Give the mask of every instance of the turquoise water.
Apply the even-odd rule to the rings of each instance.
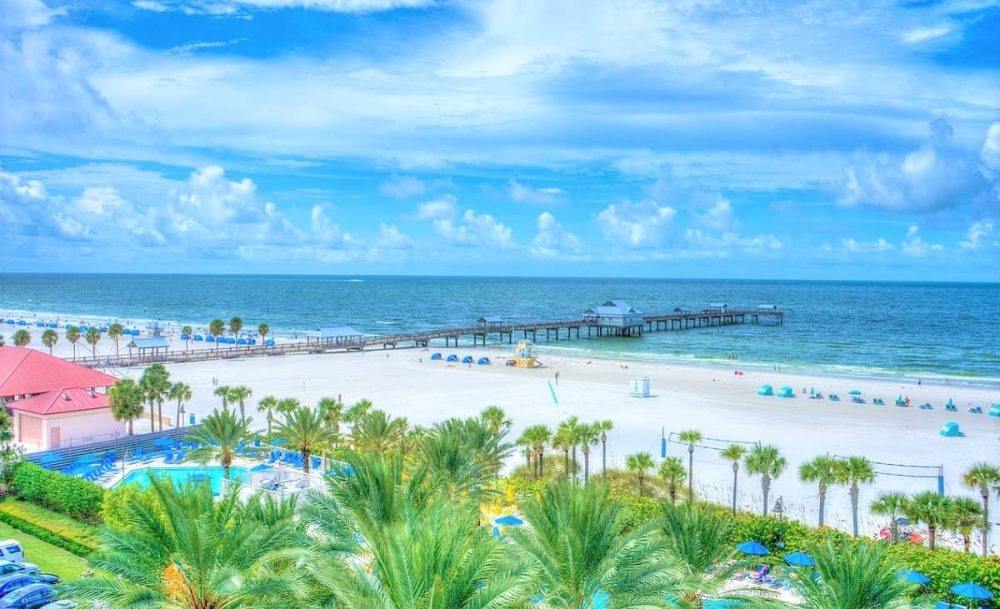
[[[206,478],[210,481],[213,494],[221,494],[223,475],[223,468],[219,466],[205,466],[201,467],[153,467],[140,469],[129,472],[123,480],[119,482],[116,486],[124,484],[137,484],[146,489],[150,484],[150,478],[154,476],[170,480],[179,485],[192,481],[204,480]],[[237,467],[230,467],[230,480],[243,482],[249,479],[249,469]]]
[[[655,333],[632,339],[609,338],[542,344],[542,348],[596,356],[688,362],[727,362],[734,355],[741,363],[842,374],[939,377],[1000,384],[1000,284],[702,280],[391,277],[108,275],[0,274],[0,312],[30,312],[44,318],[51,315],[115,318],[141,324],[150,319],[204,326],[214,317],[242,316],[248,329],[266,321],[276,333],[292,335],[322,326],[348,325],[372,336],[471,324],[482,315],[499,315],[511,321],[578,319],[582,311],[611,298],[621,298],[647,313],[666,312],[677,306],[698,311],[710,302],[724,302],[733,307],[754,307],[765,302],[786,310],[785,326],[745,326]]]

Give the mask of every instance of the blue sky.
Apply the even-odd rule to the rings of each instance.
[[[0,5],[0,226],[5,244],[0,263],[7,270],[78,271],[564,275],[1000,281],[1000,2],[982,0],[773,3],[748,0],[629,1],[237,0],[4,0]]]

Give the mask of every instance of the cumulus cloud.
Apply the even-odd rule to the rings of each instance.
[[[582,253],[582,242],[578,237],[564,228],[558,221],[552,213],[547,211],[540,214],[537,219],[537,233],[532,243],[532,251],[540,256],[551,257],[563,255],[578,255]]]
[[[478,214],[470,209],[466,209],[459,220],[444,218],[434,220],[433,225],[436,232],[456,245],[467,246],[474,246],[497,249],[508,249],[513,248],[512,229],[485,212]]]
[[[925,242],[918,234],[919,230],[918,226],[910,226],[907,231],[906,237],[902,243],[901,248],[902,252],[907,255],[913,257],[923,257],[932,253],[943,251],[944,247],[942,244]]]
[[[556,202],[566,194],[562,189],[552,187],[534,188],[523,184],[515,180],[509,180],[507,191],[510,198],[515,202],[542,205],[548,205]]]
[[[414,177],[406,176],[395,176],[379,185],[379,191],[381,194],[395,198],[408,198],[423,195],[427,190],[427,184],[423,181]]]
[[[379,235],[376,241],[376,247],[388,250],[400,250],[412,248],[412,240],[398,229],[396,225],[389,225],[385,223],[381,223],[379,227]]]
[[[885,239],[880,237],[877,240],[869,242],[859,241],[853,238],[848,238],[841,240],[841,247],[845,252],[854,253],[886,252],[894,250],[894,246]]]
[[[596,219],[600,230],[608,242],[630,248],[657,247],[662,245],[669,230],[672,221],[677,211],[671,207],[661,206],[654,202],[635,203],[631,202],[624,202],[610,205],[599,213]]]
[[[446,194],[438,198],[421,204],[418,207],[415,216],[419,220],[438,220],[454,218],[457,213],[457,199],[454,195]]]
[[[959,241],[958,246],[964,250],[977,250],[989,248],[989,247],[996,248],[1000,247],[1000,241],[995,237],[994,228],[994,224],[992,220],[982,220],[972,224],[968,230],[964,240]]]

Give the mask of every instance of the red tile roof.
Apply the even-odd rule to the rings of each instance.
[[[0,350],[0,398],[19,395],[32,395],[57,390],[68,387],[107,387],[112,385],[118,380],[114,377],[29,348],[2,346]]]
[[[107,394],[96,392],[92,397],[88,389],[80,388],[70,388],[49,392],[29,398],[7,402],[6,406],[12,410],[44,415],[78,412],[98,409],[109,408],[109,399]]]

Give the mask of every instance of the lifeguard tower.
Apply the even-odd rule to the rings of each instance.
[[[517,343],[515,350],[515,354],[514,363],[515,367],[524,368],[532,368],[541,366],[538,360],[533,356],[532,351],[533,344],[529,341],[523,340]]]

